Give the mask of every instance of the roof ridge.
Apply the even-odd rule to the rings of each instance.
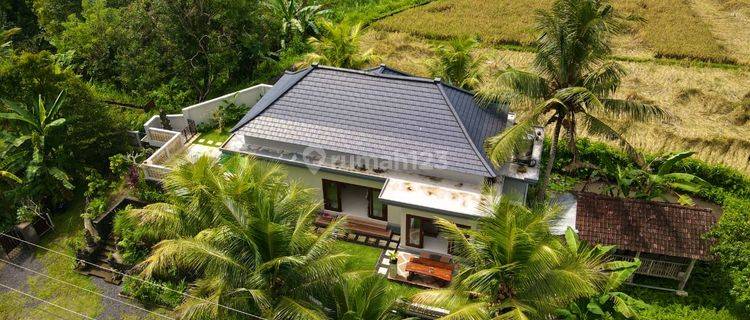
[[[451,112],[455,118],[460,128],[462,133],[468,142],[474,152],[487,170],[490,175],[494,177],[498,175],[494,168],[490,165],[482,154],[478,149],[463,123],[455,108],[449,98],[446,94],[444,90],[442,82],[436,82],[436,85],[447,104]]]
[[[322,69],[351,73],[381,78],[386,78],[390,79],[410,81],[426,83],[432,83],[436,80],[427,78],[414,76],[405,76],[375,73],[362,70],[350,69],[330,66],[322,65],[318,65],[317,68]]]

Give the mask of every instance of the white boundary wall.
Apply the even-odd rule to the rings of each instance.
[[[255,86],[231,93],[194,105],[182,109],[183,115],[186,119],[191,119],[198,125],[211,121],[214,113],[218,107],[224,103],[224,101],[233,102],[236,104],[244,104],[251,107],[257,103],[261,98],[272,86],[265,84],[260,84]]]

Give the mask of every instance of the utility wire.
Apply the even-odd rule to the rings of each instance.
[[[0,283],[0,286],[5,288],[33,299],[38,301],[55,307],[69,312],[77,315],[85,319],[93,320],[97,320],[96,319],[70,309],[63,307],[59,305],[43,299],[27,293],[9,286]]]
[[[186,297],[192,298],[197,300],[230,310],[257,320],[268,320],[262,317],[231,307],[227,306],[202,298],[190,295],[188,293],[176,290],[165,286],[123,273],[119,271],[94,264],[84,260],[80,260],[73,256],[48,248],[36,244],[14,236],[9,235],[4,233],[0,233],[0,236],[4,236],[19,241],[37,248],[58,254],[83,263],[103,270],[111,272],[139,281],[143,283],[152,285],[168,291],[174,292]]]
[[[174,318],[148,310],[133,304],[128,303],[124,301],[110,297],[105,295],[63,280],[58,279],[50,276],[29,268],[22,266],[0,258],[0,261],[16,267],[33,273],[59,282],[82,290],[102,297],[113,301],[118,302],[133,308],[153,314],[166,319],[170,319],[174,320]]]
[[[44,312],[55,317],[59,319],[65,320],[69,320],[68,319],[61,316],[48,310],[41,308],[37,309],[35,309]],[[26,304],[26,300],[24,300],[21,298],[20,297],[8,296],[10,298],[14,300],[19,302],[21,305],[25,305]]]

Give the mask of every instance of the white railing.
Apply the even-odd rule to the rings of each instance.
[[[165,165],[176,155],[182,152],[185,147],[188,140],[184,135],[179,132],[151,128],[161,136],[171,135],[171,137],[155,152],[140,165],[144,173],[146,179],[160,181],[164,178],[165,175],[173,170]]]
[[[182,109],[183,114],[167,114],[172,130],[163,129],[160,117],[156,115],[150,118],[144,125],[146,134],[143,140],[152,146],[160,148],[140,165],[147,180],[161,181],[172,169],[166,166],[174,156],[180,153],[185,149],[189,136],[195,133],[195,127],[191,127],[189,135],[182,134],[193,120],[196,125],[212,121],[213,115],[219,107],[227,101],[250,106],[255,105],[272,86],[261,84],[194,105]]]

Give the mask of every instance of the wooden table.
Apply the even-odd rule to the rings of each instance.
[[[422,275],[429,276],[445,281],[450,282],[452,279],[452,270],[447,269],[438,267],[430,266],[422,264],[415,262],[408,262],[405,269],[407,272],[411,272]]]

